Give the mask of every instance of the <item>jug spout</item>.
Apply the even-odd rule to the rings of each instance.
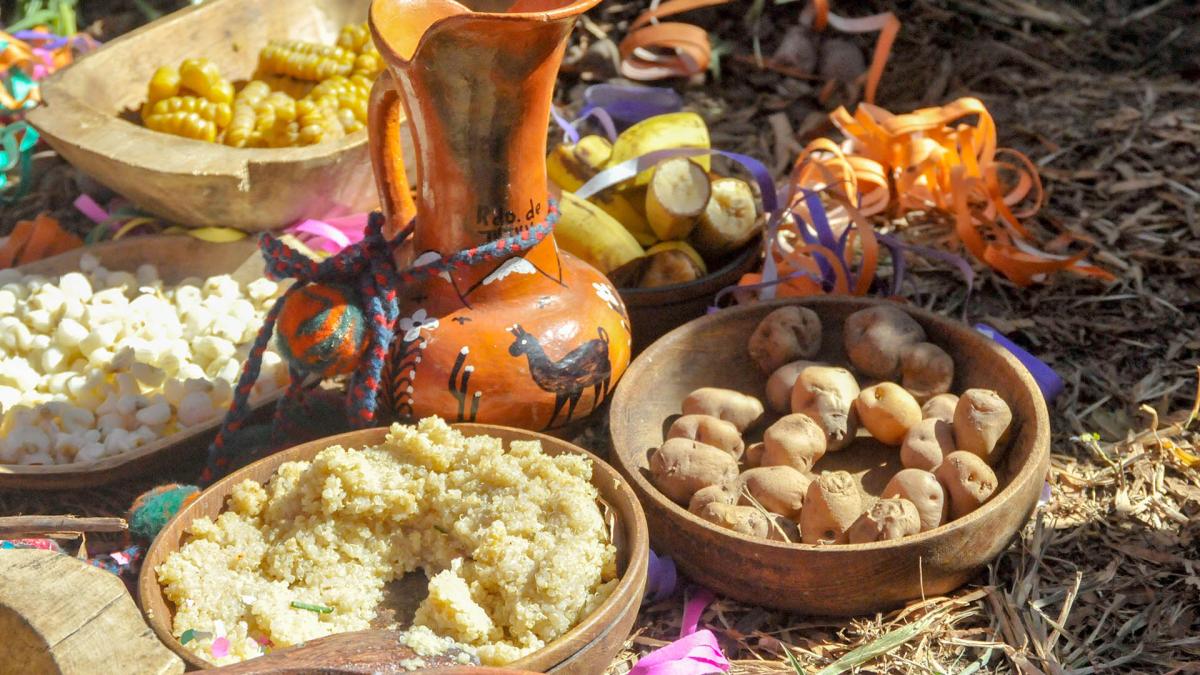
[[[600,0],[373,0],[369,18],[375,40],[388,65],[412,131],[418,186],[415,199],[419,219],[413,241],[414,255],[434,251],[445,254],[511,236],[546,220],[547,182],[544,161],[552,91],[567,39],[576,17]]]

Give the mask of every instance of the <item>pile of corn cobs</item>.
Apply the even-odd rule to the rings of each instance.
[[[203,58],[186,59],[179,67],[161,66],[149,82],[147,101],[140,112],[145,126],[156,131],[236,147],[286,147],[310,145],[336,139],[363,128],[367,120],[367,106],[372,85],[384,64],[370,37],[366,23],[346,25],[341,31],[336,46],[299,41],[271,41],[259,54],[258,68],[253,78],[237,91],[213,62]]]

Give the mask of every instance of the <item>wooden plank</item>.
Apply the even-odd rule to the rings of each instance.
[[[160,643],[147,625],[119,578],[78,559],[47,551],[28,549],[18,549],[0,553],[0,577],[6,581],[0,588],[0,661],[9,672],[79,674],[96,672],[170,674],[184,672],[184,663]]]

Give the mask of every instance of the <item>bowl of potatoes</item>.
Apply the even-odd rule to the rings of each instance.
[[[946,593],[968,581],[1009,545],[1036,505],[1049,467],[1050,428],[1045,403],[1033,377],[1012,355],[967,325],[887,300],[815,296],[732,308],[682,325],[650,346],[631,364],[613,400],[610,415],[614,464],[627,478],[645,508],[655,551],[672,557],[689,577],[728,597],[764,606],[819,615],[846,616],[889,610],[914,599]]]

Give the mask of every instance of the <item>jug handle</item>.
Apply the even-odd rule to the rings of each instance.
[[[369,149],[378,192],[387,222],[383,232],[390,238],[406,227],[416,214],[416,208],[406,174],[401,136],[401,127],[404,120],[404,111],[391,73],[385,69],[374,83],[370,96],[368,114]]]

